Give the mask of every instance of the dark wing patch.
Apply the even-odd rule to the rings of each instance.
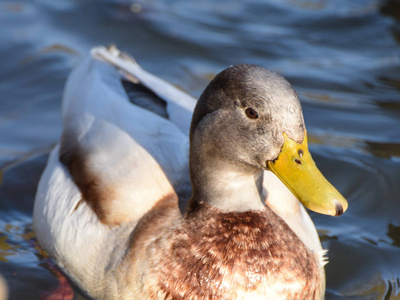
[[[169,118],[167,110],[167,103],[161,98],[157,96],[154,92],[143,85],[139,83],[139,84],[126,80],[121,80],[123,86],[126,92],[131,103],[141,107],[154,113],[162,117],[167,119]]]

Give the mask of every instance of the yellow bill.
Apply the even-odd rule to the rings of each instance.
[[[335,216],[339,216],[347,209],[348,205],[346,200],[327,180],[321,173],[314,162],[308,149],[307,134],[301,144],[291,140],[284,132],[284,137],[285,141],[282,149],[277,159],[267,162],[269,168],[288,188],[298,199],[303,205],[312,210],[319,213]]]

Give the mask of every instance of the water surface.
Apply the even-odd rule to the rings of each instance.
[[[100,1],[50,0],[32,1],[0,1],[0,167],[3,177],[0,189],[0,272],[8,282],[11,299],[39,299],[44,292],[57,286],[57,279],[35,243],[31,225],[33,203],[36,186],[50,150],[57,141],[61,132],[60,105],[65,79],[73,66],[94,46],[115,43],[122,49],[131,53],[143,67],[197,96],[216,73],[233,64],[250,63],[262,65],[283,75],[293,84],[302,101],[312,154],[321,170],[349,201],[349,210],[340,219],[311,213],[325,248],[329,249],[330,262],[327,266],[327,299],[400,299],[400,1],[293,0],[279,1],[190,1],[164,0],[140,1],[106,0]],[[76,299],[83,297],[77,292]]]

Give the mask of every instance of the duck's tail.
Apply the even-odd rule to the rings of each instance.
[[[98,47],[92,48],[90,52],[93,58],[106,62],[118,68],[126,79],[130,80],[134,83],[139,83],[140,81],[134,74],[137,72],[129,72],[126,67],[127,62],[130,66],[136,68],[140,68],[140,66],[133,57],[129,54],[125,52],[121,52],[113,43],[108,47]],[[123,64],[118,60],[123,60],[124,62]]]
[[[329,261],[329,259],[326,255],[325,257],[326,254],[327,256],[328,250],[324,249],[317,252],[317,253],[320,260],[320,262],[321,266],[325,266]]]
[[[113,45],[107,48],[105,47],[96,47],[91,50],[91,54],[94,58],[105,62],[115,67],[129,80],[135,83],[140,83],[166,102],[169,120],[179,127],[184,133],[189,134],[191,118],[196,102],[194,98],[179,89],[171,84],[148,72],[141,68],[137,62],[128,54],[122,52]]]

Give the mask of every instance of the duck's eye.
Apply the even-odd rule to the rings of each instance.
[[[245,111],[247,117],[252,119],[256,119],[258,118],[258,114],[255,110],[251,108],[247,108]]]

